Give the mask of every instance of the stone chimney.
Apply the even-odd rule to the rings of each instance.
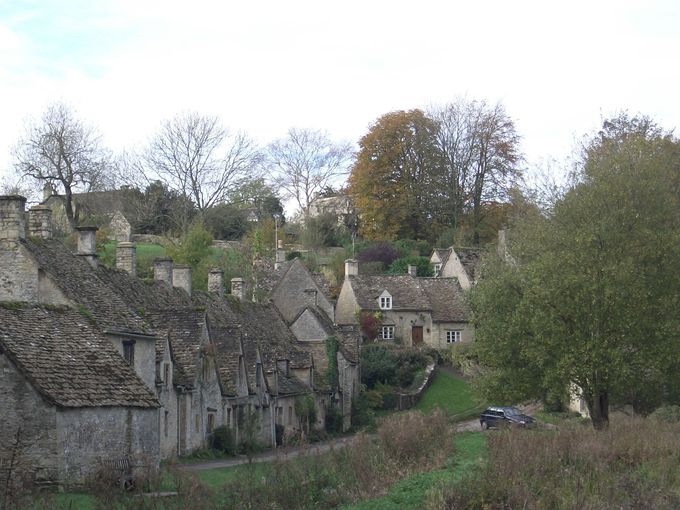
[[[96,250],[96,233],[99,228],[92,226],[81,226],[75,228],[78,232],[78,237],[77,254],[85,258],[92,267],[96,268],[98,264]]]
[[[246,293],[245,282],[243,278],[238,277],[231,279],[231,294],[240,301],[244,301]]]
[[[48,239],[52,237],[52,211],[48,206],[38,205],[30,208],[28,218],[28,230],[29,236],[36,237],[44,239]]]
[[[54,188],[51,183],[47,182],[43,187],[43,202],[47,201],[49,198],[55,194],[55,192]]]
[[[179,264],[175,264],[172,270],[172,285],[177,288],[182,289],[191,297],[192,283],[192,271],[190,265]]]
[[[278,240],[277,248],[275,255],[275,267],[274,265],[275,270],[280,268],[281,264],[285,262],[286,258],[286,252],[283,246],[283,240]]]
[[[416,277],[417,275],[417,266],[415,265],[410,265],[409,263],[407,271],[409,276]]]
[[[136,277],[136,247],[134,243],[128,242],[118,242],[116,250],[116,266],[117,268],[125,271],[133,277]]]
[[[345,261],[345,276],[357,276],[358,274],[358,261],[354,259],[348,259],[346,260]]]
[[[224,272],[220,269],[215,267],[211,268],[208,274],[208,291],[217,295],[221,298],[224,294]]]
[[[18,241],[26,238],[26,221],[25,208],[26,198],[18,195],[6,195],[0,197],[0,241]]]
[[[166,282],[171,288],[173,285],[173,260],[170,258],[155,258],[154,261],[154,280]]]

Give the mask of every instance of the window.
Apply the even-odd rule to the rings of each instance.
[[[394,326],[382,326],[381,331],[381,339],[390,340],[394,339]]]
[[[454,343],[461,342],[461,330],[447,330],[446,333],[446,343]]]
[[[281,425],[283,425],[283,407],[279,407],[281,406],[277,407],[276,408],[276,424]]]
[[[381,296],[380,299],[380,309],[392,309],[392,297],[390,296]]]
[[[209,434],[212,433],[215,427],[215,414],[209,412],[208,416],[208,420],[207,431]]]
[[[134,367],[134,350],[135,340],[129,340],[127,341],[123,341],[123,356],[126,361],[129,365]]]
[[[164,436],[167,437],[168,437],[168,421],[169,413],[170,412],[166,411],[164,413]]]
[[[227,408],[226,417],[226,424],[228,427],[232,427],[232,410],[231,408]]]
[[[164,363],[163,368],[164,370],[163,375],[163,379],[166,389],[169,385],[170,381],[170,364],[168,363]]]
[[[294,407],[290,406],[288,408],[288,425],[291,426],[293,422],[293,408]]]
[[[195,416],[195,426],[194,430],[196,434],[197,433],[199,432],[200,424],[200,416],[201,415],[197,414]]]
[[[433,268],[434,270],[434,277],[438,277],[440,275],[442,264],[440,263],[436,264],[435,263]]]

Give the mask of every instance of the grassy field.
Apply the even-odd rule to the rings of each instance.
[[[459,420],[475,416],[485,408],[484,404],[476,400],[473,394],[469,383],[462,379],[454,376],[446,372],[439,370],[436,374],[434,380],[430,386],[425,392],[418,403],[416,409],[424,413],[432,412],[434,409],[439,408],[451,417]]]

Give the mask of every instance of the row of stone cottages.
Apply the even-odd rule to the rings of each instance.
[[[135,245],[119,243],[116,270],[97,264],[95,228],[81,226],[75,255],[51,235],[51,210],[37,205],[26,214],[24,197],[0,196],[0,479],[10,471],[32,484],[81,484],[104,466],[129,466],[131,472],[158,465],[159,460],[189,453],[204,446],[216,426],[227,425],[238,441],[254,436],[262,446],[274,446],[283,436],[298,433],[302,425],[295,408],[301,398],[314,402],[318,421],[311,426],[321,427],[330,408],[341,414],[345,429],[349,426],[351,403],[359,388],[358,330],[351,326],[337,326],[327,288],[298,261],[278,265],[265,280],[270,299],[264,304],[247,300],[243,279],[231,280],[231,295],[224,295],[223,274],[216,270],[209,272],[209,292],[191,292],[191,269],[166,259],[156,260],[152,283],[136,278]],[[333,363],[329,364],[327,344],[335,346]],[[329,367],[337,367],[334,377],[329,376]]]

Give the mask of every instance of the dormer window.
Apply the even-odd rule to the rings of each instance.
[[[434,269],[434,277],[438,277],[440,276],[442,264],[441,263],[437,263],[433,265]]]
[[[123,342],[123,356],[126,361],[129,365],[134,367],[134,352],[135,340],[128,340]]]
[[[379,303],[380,309],[384,310],[388,310],[392,309],[392,296],[388,294],[386,290],[380,297],[379,299]]]

